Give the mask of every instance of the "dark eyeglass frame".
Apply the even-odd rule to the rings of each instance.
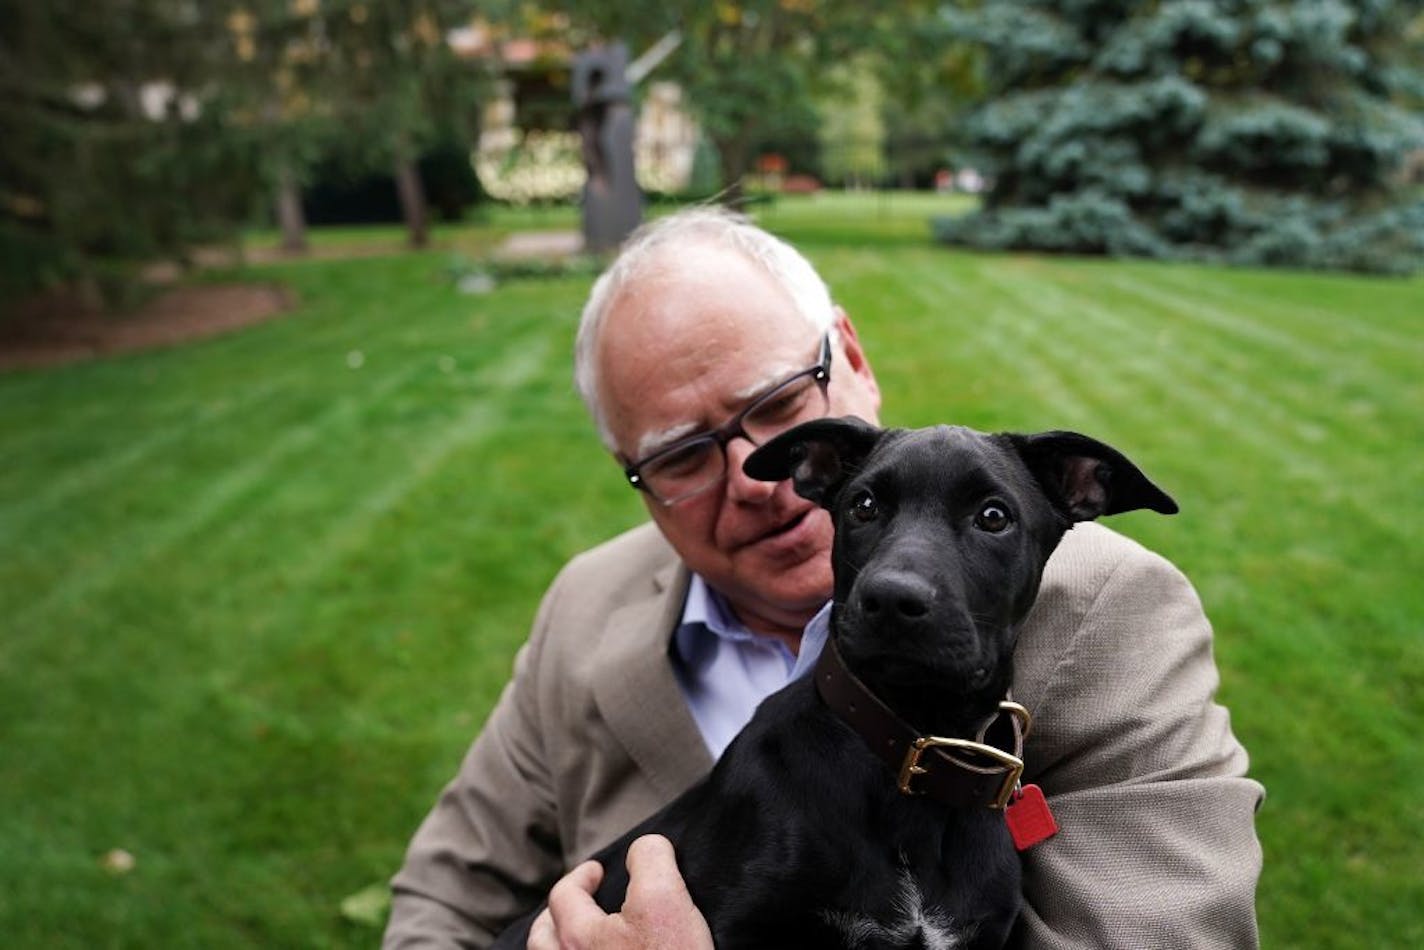
[[[821,339],[817,363],[784,379],[753,400],[721,426],[689,435],[657,450],[641,459],[625,466],[624,473],[631,486],[646,493],[664,506],[669,506],[702,493],[719,483],[721,479],[714,479],[703,486],[671,499],[661,498],[647,483],[640,473],[644,467],[662,458],[684,450],[695,443],[711,440],[722,453],[724,465],[723,474],[725,478],[726,447],[733,439],[741,437],[758,444],[743,428],[745,418],[771,401],[788,387],[808,377],[814,380],[827,400],[833,354],[831,330],[826,330]]]

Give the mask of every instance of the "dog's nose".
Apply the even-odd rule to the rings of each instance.
[[[922,620],[928,615],[935,599],[935,589],[931,584],[914,574],[901,571],[882,571],[871,577],[861,577],[859,586],[859,605],[864,615],[869,619],[914,621]]]

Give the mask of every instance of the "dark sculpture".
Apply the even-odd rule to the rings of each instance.
[[[583,193],[583,232],[585,251],[598,252],[615,249],[641,222],[641,195],[635,179],[633,148],[634,122],[630,86],[626,78],[628,63],[626,47],[620,42],[592,48],[574,58],[571,85],[587,178]]]

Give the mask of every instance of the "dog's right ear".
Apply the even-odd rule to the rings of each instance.
[[[862,462],[886,431],[853,416],[835,419],[820,419],[801,424],[778,435],[754,451],[744,462],[743,471],[750,477],[765,481],[779,481],[791,477],[796,493],[827,508],[846,477],[859,469]]]
[[[1075,432],[1053,431],[1030,435],[1008,434],[1008,439],[1048,495],[1060,509],[1074,521],[1092,520],[1100,516],[1147,508],[1163,514],[1175,514],[1179,510],[1176,502],[1156,485],[1130,460],[1111,446]]]

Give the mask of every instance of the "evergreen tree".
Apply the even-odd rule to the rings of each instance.
[[[997,0],[955,7],[946,15],[950,34],[981,49],[986,99],[964,126],[969,146],[992,184],[980,213],[936,223],[941,239],[974,246],[1226,261],[1240,264],[1406,271],[1418,266],[1424,251],[1424,206],[1403,177],[1406,158],[1424,145],[1417,105],[1424,81],[1416,45],[1424,22],[1419,0],[1160,0]]]
[[[256,143],[224,126],[222,111],[213,106],[216,89],[210,63],[222,59],[225,35],[219,10],[181,0],[57,0],[41,4],[0,0],[0,191],[0,296],[75,277],[94,295],[111,299],[122,294],[137,263],[160,256],[181,258],[192,243],[221,236],[246,214],[256,180]]]

